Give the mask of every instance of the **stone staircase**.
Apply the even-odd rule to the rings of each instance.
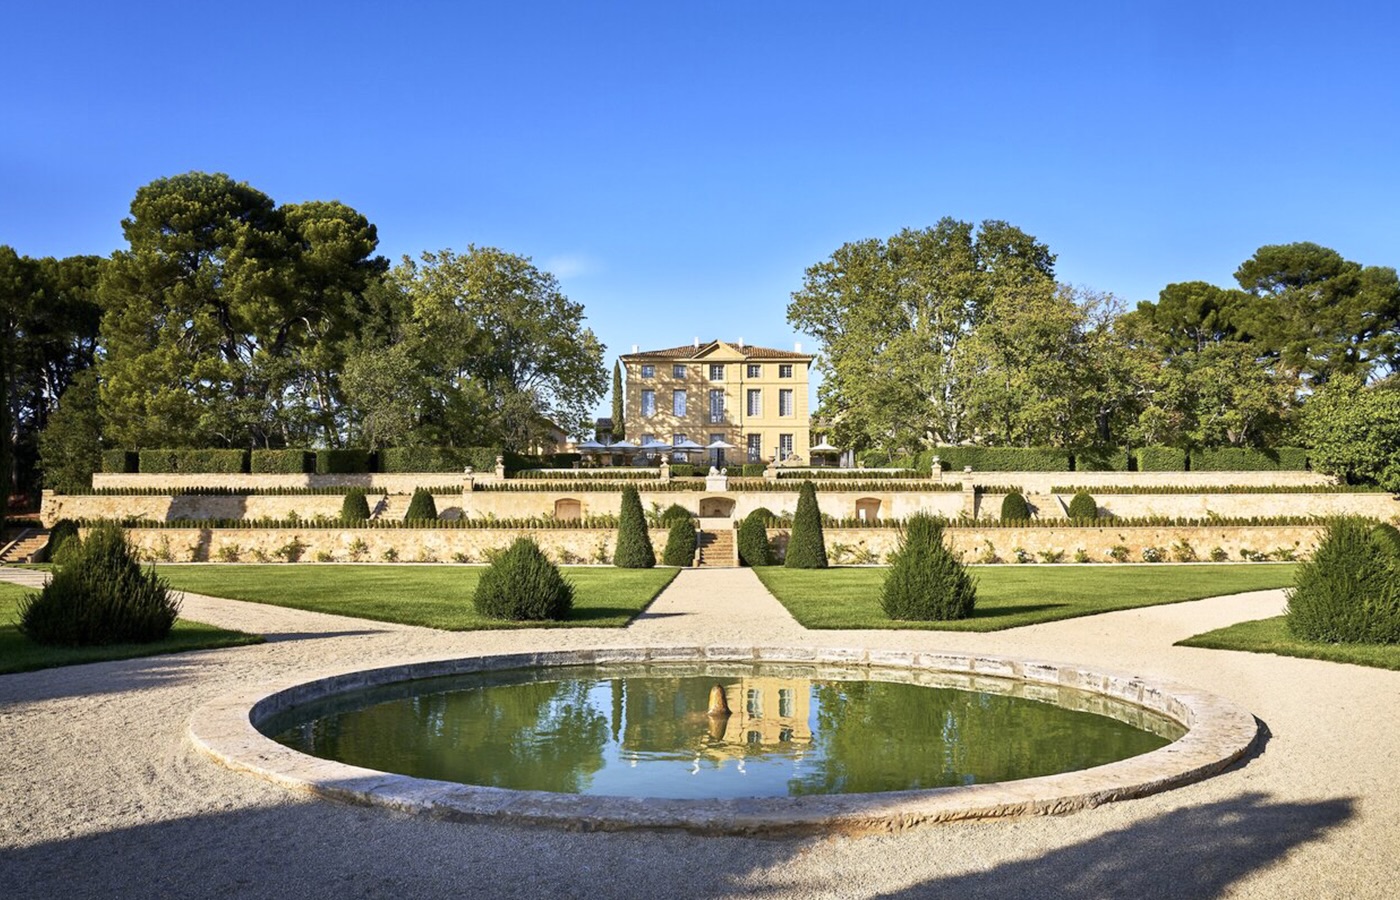
[[[737,563],[735,533],[733,529],[702,530],[697,537],[697,567],[735,567]]]
[[[16,539],[0,548],[0,565],[35,562],[37,557],[47,548],[49,541],[49,533],[46,529],[30,528],[22,531]]]

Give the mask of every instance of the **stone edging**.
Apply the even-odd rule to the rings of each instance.
[[[1259,726],[1252,715],[1231,702],[1186,686],[1056,663],[986,656],[857,649],[691,647],[683,648],[625,648],[527,653],[436,661],[335,674],[315,680],[252,688],[220,699],[195,711],[188,730],[196,748],[227,766],[317,796],[449,819],[552,825],[577,830],[649,828],[677,828],[701,833],[734,834],[828,831],[886,831],[941,821],[1068,812],[1158,792],[1210,777],[1244,756],[1255,743]],[[691,801],[575,795],[474,786],[388,774],[304,755],[266,738],[253,726],[276,712],[336,693],[410,679],[496,670],[550,666],[674,662],[823,664],[946,673],[977,679],[1015,679],[1033,686],[1076,689],[1144,707],[1182,723],[1189,731],[1174,743],[1143,755],[1081,771],[1006,782],[887,793]]]

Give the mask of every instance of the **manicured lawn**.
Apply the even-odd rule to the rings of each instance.
[[[1395,670],[1400,670],[1400,645],[1359,644],[1355,645],[1322,643],[1297,639],[1288,632],[1284,615],[1265,619],[1244,622],[1191,637],[1178,642],[1181,646],[1263,653],[1315,659]]]
[[[978,582],[978,601],[972,618],[947,622],[906,622],[887,619],[879,603],[886,567],[792,570],[774,566],[754,569],[769,591],[808,629],[912,629],[991,631],[1112,611],[1292,585],[1293,565],[1234,564],[1165,565],[1155,566],[970,566]]]
[[[162,565],[158,570],[177,588],[208,595],[361,618],[449,630],[466,630],[532,627],[623,627],[642,611],[677,574],[678,568],[622,569],[607,567],[563,567],[562,572],[576,587],[572,618],[559,623],[527,623],[487,619],[476,613],[471,600],[483,567],[432,565]]]
[[[261,643],[262,637],[181,619],[176,622],[170,635],[164,640],[146,644],[122,644],[94,647],[51,647],[34,643],[20,633],[16,625],[19,602],[31,589],[8,583],[0,583],[0,673],[20,672],[58,666],[138,657],[177,652]]]

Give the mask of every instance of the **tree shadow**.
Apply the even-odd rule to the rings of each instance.
[[[1048,610],[1061,609],[1071,605],[1063,603],[1041,603],[1037,604],[1012,604],[992,606],[980,606],[974,607],[971,619],[985,618],[992,619],[1010,616],[1043,612]]]
[[[364,629],[333,631],[283,632],[266,632],[261,635],[267,643],[276,643],[290,641],[325,639],[382,634],[387,632],[382,629],[368,628]]]

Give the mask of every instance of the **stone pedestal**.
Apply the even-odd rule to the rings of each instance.
[[[721,474],[706,475],[706,492],[727,492],[728,476]]]
[[[663,457],[660,463],[659,472],[659,479],[660,483],[669,483],[671,479],[671,468],[669,462]]]

